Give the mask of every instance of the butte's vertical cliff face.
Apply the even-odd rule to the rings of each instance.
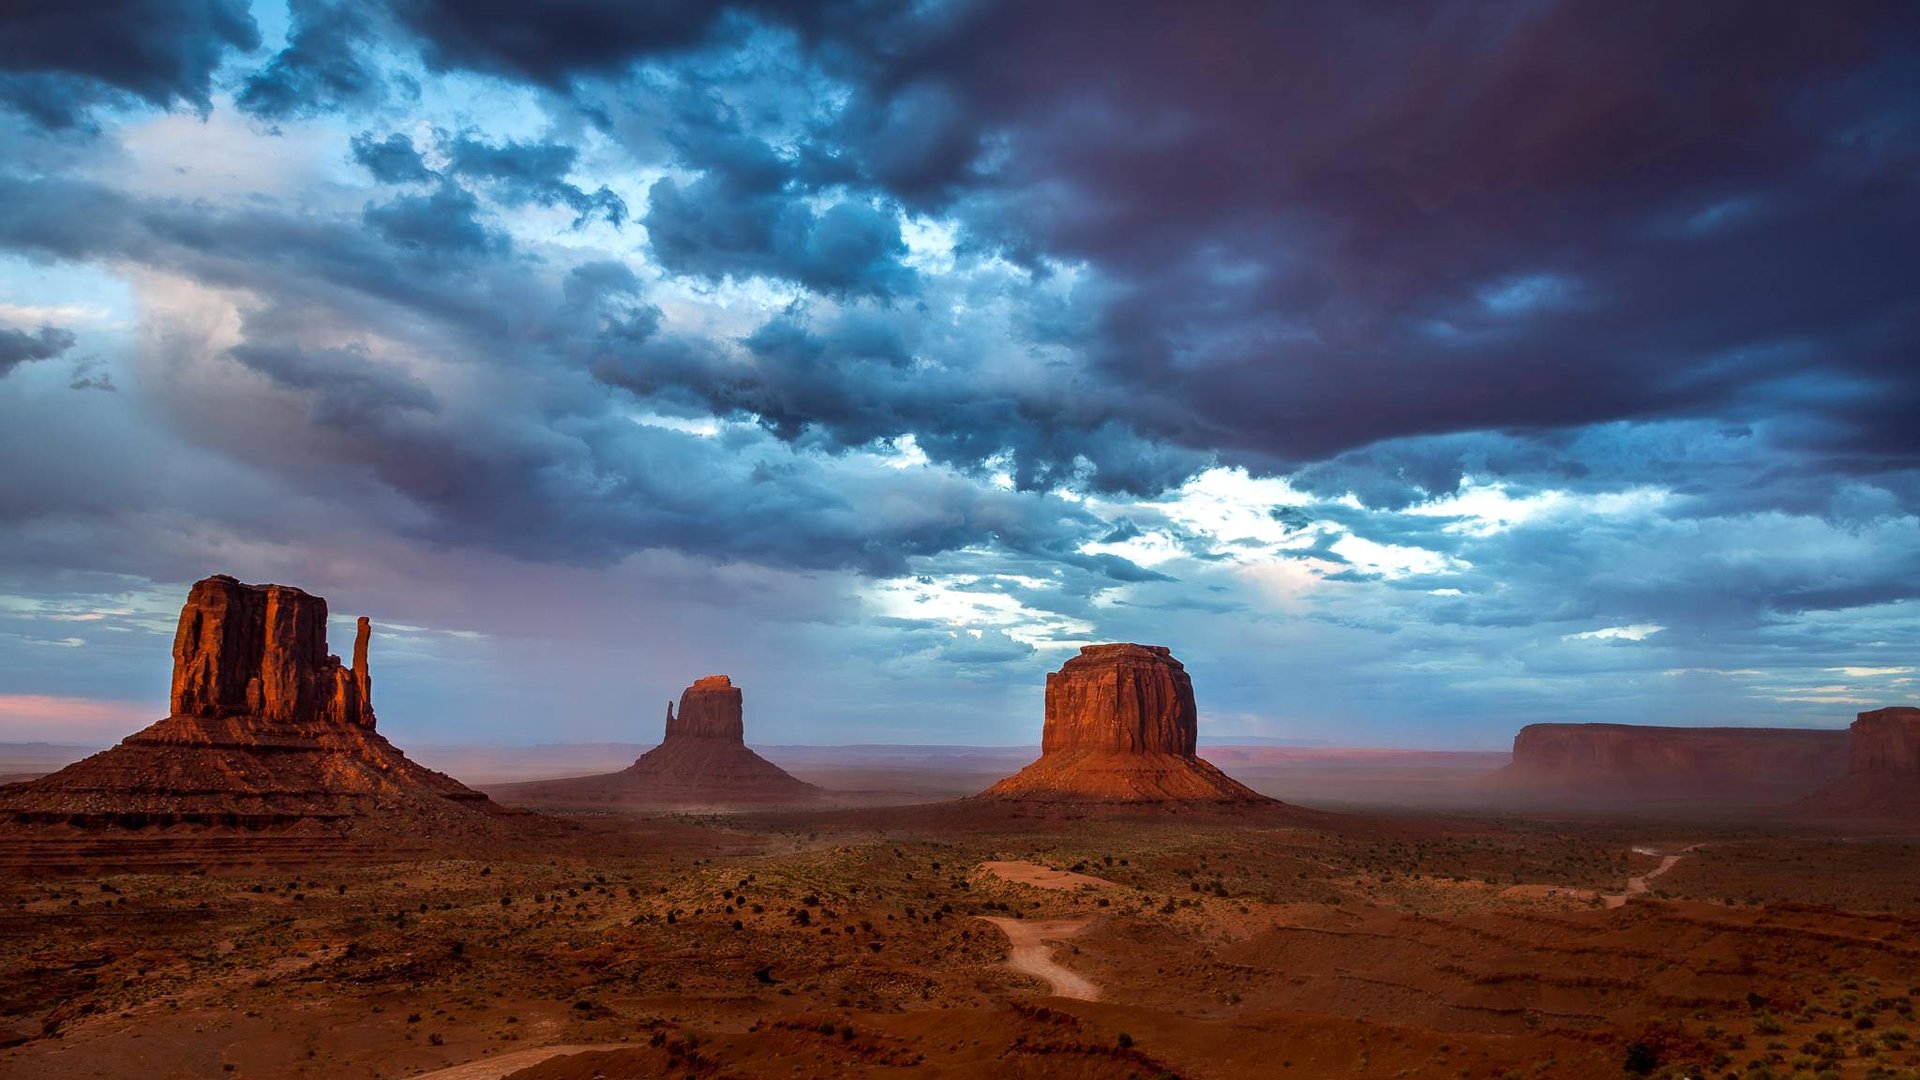
[[[171,715],[99,754],[29,783],[0,788],[0,821],[110,828],[156,825],[236,826],[254,830],[313,824],[332,832],[351,832],[366,820],[378,819],[389,843],[490,830],[489,819],[500,812],[485,797],[451,778],[415,764],[376,731],[368,663],[371,623],[359,618],[350,667],[328,652],[326,600],[289,586],[244,584],[223,574],[195,583],[181,612],[173,648]]]
[[[1078,751],[1125,753],[1162,753],[1192,756],[1197,749],[1197,712],[1190,676],[1167,647],[1126,644],[1091,645],[1047,677],[1042,750],[1044,755]]]
[[[724,739],[744,746],[743,699],[741,690],[725,675],[711,675],[698,679],[683,691],[677,717],[670,704],[663,740],[668,743],[681,738],[705,738]]]
[[[1852,742],[1847,774],[1806,799],[1801,808],[1808,816],[1896,822],[1910,827],[1920,820],[1920,707],[1898,706],[1859,713],[1848,731]]]
[[[1166,647],[1119,643],[1088,646],[1047,678],[1041,758],[1018,773],[994,785],[983,794],[988,797],[1073,802],[1270,802],[1195,756],[1197,741],[1197,710],[1190,676]]]
[[[1900,706],[1859,713],[1850,728],[1852,739],[1849,773],[1881,772],[1913,776],[1915,784],[1920,784],[1920,708]]]
[[[327,651],[327,601],[290,586],[247,585],[220,574],[194,584],[181,614],[175,638],[171,706],[172,715],[211,718],[253,716],[293,724],[327,722],[374,727],[367,667],[368,619],[359,619],[351,669]]]

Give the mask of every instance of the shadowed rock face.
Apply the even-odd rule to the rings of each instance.
[[[1920,707],[1890,707],[1858,714],[1850,729],[1852,737],[1851,773],[1881,771],[1916,774],[1916,783],[1920,785]]]
[[[562,807],[617,806],[730,806],[809,802],[824,795],[819,788],[794,777],[744,746],[743,693],[725,674],[699,678],[682,693],[678,714],[668,704],[663,741],[622,771],[604,774],[499,786],[489,789],[508,801],[528,805]]]
[[[1920,818],[1920,708],[1901,706],[1859,713],[1849,730],[1851,741],[1850,766],[1846,775],[1804,800],[1800,809],[1809,817],[1894,823],[1910,827]]]
[[[744,745],[743,706],[741,689],[732,685],[727,675],[712,675],[698,679],[682,693],[678,717],[669,704],[664,740],[668,742],[681,738],[718,738]]]
[[[486,835],[500,810],[478,792],[412,761],[376,732],[368,669],[369,620],[359,618],[351,668],[326,651],[327,604],[323,599],[287,585],[248,585],[221,574],[194,584],[181,614],[175,641],[171,715],[107,750],[29,783],[0,787],[0,820],[97,828],[187,825],[235,826],[252,829],[298,827],[345,834],[378,819],[389,843],[449,834]]]
[[[1197,711],[1190,677],[1166,647],[1131,644],[1090,645],[1048,677],[1041,759],[984,791],[984,797],[1093,803],[1270,802],[1195,756],[1197,741]]]
[[[1697,797],[1750,797],[1759,803],[1802,794],[1846,772],[1848,736],[1845,732],[1816,729],[1700,728],[1615,724],[1545,724],[1526,725],[1514,738],[1512,764],[1495,776],[1498,786],[1556,791]]]

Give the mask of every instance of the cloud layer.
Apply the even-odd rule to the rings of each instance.
[[[1107,4],[1096,21],[1067,6],[964,1],[906,6],[363,3],[152,1],[106,15],[27,14],[0,39],[0,360],[1,676],[9,693],[140,697],[166,630],[150,609],[203,572],[293,579],[419,631],[396,639],[423,731],[514,735],[514,711],[559,693],[578,707],[567,734],[634,736],[625,704],[718,668],[769,687],[769,737],[1015,742],[1031,736],[1038,677],[1082,641],[1127,637],[1170,643],[1197,673],[1218,727],[1247,734],[1492,746],[1530,719],[1843,723],[1851,702],[1911,697],[1920,563],[1920,311],[1908,282],[1920,277],[1920,17],[1897,5],[1709,3],[1634,11],[1575,0],[1513,8]],[[605,650],[622,635],[648,656],[633,676],[611,675]]]

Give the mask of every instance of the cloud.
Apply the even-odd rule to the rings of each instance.
[[[33,333],[0,326],[0,377],[4,377],[16,367],[27,362],[58,357],[74,346],[76,338],[70,330],[49,326],[43,326]]]
[[[395,245],[426,254],[479,254],[504,250],[509,244],[505,237],[479,221],[479,203],[471,192],[453,183],[444,181],[431,192],[423,195],[400,195],[383,204],[370,204],[363,213],[367,225]]]
[[[92,106],[136,99],[161,109],[182,105],[203,111],[210,107],[214,72],[230,49],[246,51],[259,47],[258,32],[244,0],[115,0],[82,6],[36,5],[11,13],[0,41],[0,101],[49,129],[84,126]]]
[[[352,158],[367,170],[375,180],[389,184],[425,183],[433,180],[436,174],[429,170],[410,137],[401,133],[391,133],[383,140],[376,140],[370,132],[363,132],[351,138]]]
[[[358,5],[327,0],[294,0],[290,5],[291,30],[287,45],[258,72],[247,79],[234,101],[243,112],[273,120],[320,114],[350,106],[377,103],[386,91],[386,80],[363,46],[372,33],[372,22]]]
[[[619,226],[626,220],[626,204],[605,185],[590,193],[564,179],[573,170],[578,154],[573,147],[555,143],[521,143],[510,140],[494,146],[465,134],[452,139],[446,147],[451,172],[486,183],[506,205],[566,206],[576,212],[575,228],[597,215],[610,225]]]

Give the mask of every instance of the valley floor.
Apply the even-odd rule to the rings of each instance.
[[[42,864],[0,878],[0,1077],[604,1077],[1620,1077],[1629,1066],[1656,1077],[1920,1077],[1911,1010],[1920,991],[1920,841],[1746,828],[1333,814],[1287,808],[1229,815],[1039,811],[968,804],[699,818],[588,817],[572,840],[381,862],[369,857],[259,863],[259,841],[209,868],[73,872]]]

